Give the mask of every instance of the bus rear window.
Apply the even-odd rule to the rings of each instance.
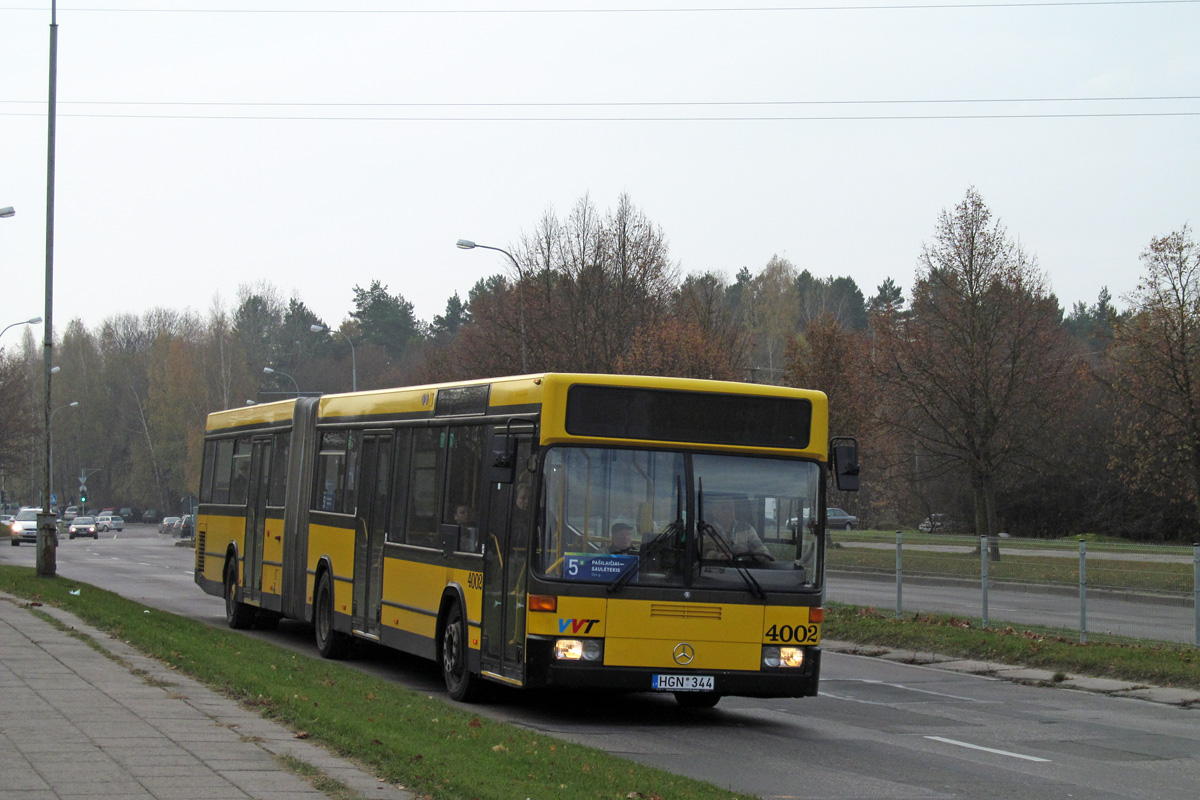
[[[641,440],[802,449],[809,445],[812,409],[811,403],[805,399],[691,392],[588,385],[577,385],[569,388],[565,427],[571,435]]]

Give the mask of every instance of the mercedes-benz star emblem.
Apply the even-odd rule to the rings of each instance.
[[[686,666],[694,660],[695,654],[694,648],[689,644],[683,643],[676,645],[673,652],[673,656],[676,663],[682,666]]]

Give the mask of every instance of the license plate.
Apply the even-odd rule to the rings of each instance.
[[[714,691],[714,676],[696,675],[668,675],[663,674],[652,676],[652,689],[662,691]]]

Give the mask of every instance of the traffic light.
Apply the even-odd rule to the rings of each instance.
[[[87,499],[87,492],[86,487],[81,487],[80,492],[80,503],[86,503]]]

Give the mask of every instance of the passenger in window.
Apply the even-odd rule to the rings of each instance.
[[[460,529],[459,542],[459,550],[467,552],[476,552],[479,548],[478,534],[473,510],[470,505],[461,504],[456,507],[454,519]]]
[[[637,550],[632,541],[633,529],[632,525],[624,522],[617,522],[612,525],[611,530],[611,543],[609,552],[612,554],[635,554]]]
[[[759,537],[753,525],[743,519],[739,519],[733,498],[719,498],[705,508],[705,513],[710,530],[705,542],[703,558],[707,560],[728,560],[732,557],[748,555],[760,556],[769,560],[774,560],[771,552]],[[727,547],[723,547],[717,542],[713,541],[713,536],[720,536]]]

